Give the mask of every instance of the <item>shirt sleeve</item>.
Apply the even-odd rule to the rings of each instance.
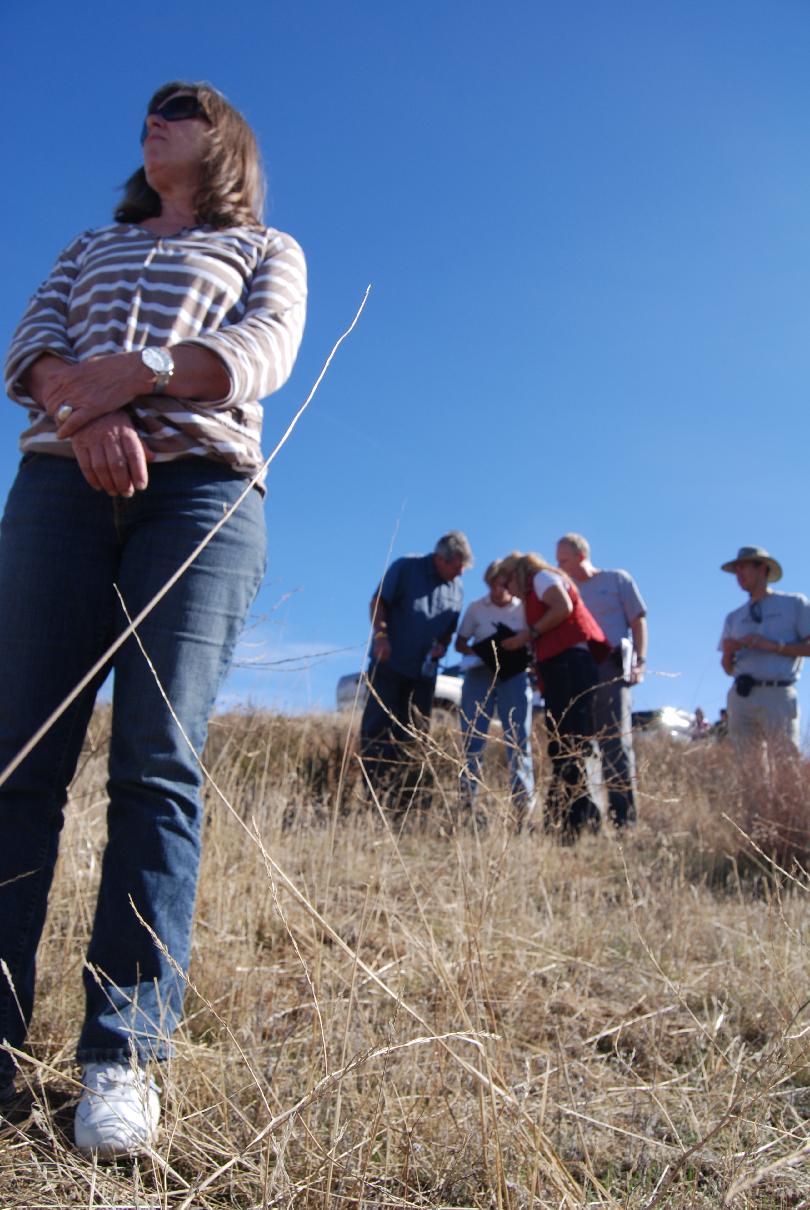
[[[620,598],[627,622],[631,624],[639,617],[647,614],[646,605],[632,577],[627,572],[621,571],[618,574]]]
[[[402,561],[398,559],[391,563],[385,573],[378,589],[379,597],[388,604],[393,603],[397,598],[399,594],[400,582],[400,574],[402,566]]]
[[[472,602],[465,611],[460,625],[458,629],[458,636],[466,639],[471,637],[475,631],[475,622],[474,611],[475,602]]]
[[[301,248],[293,238],[281,232],[272,232],[264,257],[253,275],[244,316],[237,322],[181,343],[207,347],[222,360],[230,380],[230,390],[225,398],[217,401],[217,406],[225,407],[263,398],[279,389],[289,379],[302,338],[306,314],[307,285],[305,260]]]
[[[67,329],[67,311],[72,288],[81,267],[82,259],[92,233],[88,231],[82,234],[61,253],[48,277],[34,294],[12,339],[5,365],[5,384],[9,398],[25,407],[42,410],[24,390],[19,381],[30,366],[43,354],[50,353],[74,364],[77,359]]]
[[[807,597],[800,594],[798,595],[796,625],[798,640],[804,640],[810,637],[810,602]]]
[[[538,599],[542,600],[544,594],[549,588],[554,587],[560,588],[564,587],[561,577],[555,573],[546,571],[540,571],[535,574],[533,582],[534,590]]]

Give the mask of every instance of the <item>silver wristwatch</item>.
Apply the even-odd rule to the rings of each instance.
[[[148,347],[141,350],[141,357],[144,365],[157,376],[153,387],[153,393],[159,393],[165,390],[174,372],[174,361],[168,348]]]

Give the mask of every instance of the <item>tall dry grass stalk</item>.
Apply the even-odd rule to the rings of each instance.
[[[103,843],[106,715],[97,714],[73,793],[40,961],[38,1002],[29,1057],[19,1061],[30,1090],[27,1112],[2,1132],[0,1206],[309,1207],[797,1207],[810,1204],[807,1131],[810,1077],[805,878],[810,841],[806,808],[807,770],[797,763],[739,769],[722,746],[644,744],[640,754],[641,822],[633,833],[587,837],[570,849],[511,825],[503,754],[496,735],[487,750],[481,798],[490,827],[460,826],[457,811],[459,744],[453,726],[440,727],[424,742],[432,789],[430,811],[397,827],[368,800],[351,751],[341,783],[347,724],[334,716],[291,719],[251,712],[214,720],[206,760],[221,793],[210,792],[186,1020],[164,1081],[164,1124],[155,1153],[134,1163],[100,1166],[76,1155],[69,1144],[76,1087],[72,1051],[81,1014],[80,975]]]

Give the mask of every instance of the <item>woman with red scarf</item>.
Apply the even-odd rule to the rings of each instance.
[[[505,649],[531,643],[546,705],[546,722],[551,773],[544,819],[545,831],[557,833],[564,842],[572,843],[584,826],[596,832],[600,825],[600,812],[589,793],[586,761],[594,733],[592,692],[598,681],[597,664],[611,649],[601,628],[585,606],[572,580],[536,553],[509,555],[502,565],[510,591],[524,601],[528,629],[502,643]]]

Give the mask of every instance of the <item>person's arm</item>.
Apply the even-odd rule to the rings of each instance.
[[[391,644],[389,632],[390,609],[399,599],[402,589],[402,578],[406,564],[402,559],[396,559],[388,566],[372,597],[370,604],[370,617],[372,629],[372,654],[375,661],[385,662],[391,657]]]
[[[33,295],[12,338],[5,364],[5,384],[8,395],[15,402],[28,409],[37,408],[42,409],[42,403],[28,392],[25,383],[28,372],[34,363],[48,355],[54,369],[61,365],[75,363],[76,353],[68,334],[68,301],[81,266],[92,233],[86,232],[66,248],[59,256],[50,274]]]
[[[33,296],[11,343],[6,364],[6,384],[10,398],[31,410],[47,410],[46,398],[57,382],[76,367],[76,354],[68,334],[68,300],[82,263],[90,233],[84,233],[60,255],[50,275]],[[126,413],[113,409],[102,420],[87,425],[81,439],[72,443],[77,461],[88,483],[96,490],[103,490],[114,496],[129,496],[146,486],[148,479],[147,465],[151,456]]]
[[[541,599],[547,607],[546,611],[536,624],[530,626],[502,642],[501,647],[506,651],[514,651],[553,629],[566,619],[573,611],[573,603],[566,589],[561,585],[552,584],[542,594]]]
[[[447,631],[434,641],[431,651],[434,658],[439,659],[443,657],[451,643],[453,634],[455,630],[455,624]]]
[[[531,640],[533,636],[533,632],[531,628],[527,626],[504,640],[499,645],[503,651],[515,651],[527,645]]]
[[[639,684],[643,681],[646,662],[648,639],[648,629],[646,615],[642,614],[630,622],[630,627],[633,644],[633,662],[630,680],[630,684]]]
[[[381,584],[370,601],[370,619],[372,630],[372,654],[375,661],[385,662],[390,658],[391,652],[390,640],[388,634],[388,606],[380,594],[382,586]]]
[[[470,612],[474,610],[474,605],[470,605],[465,612],[464,616],[459,627],[455,643],[455,650],[463,655],[475,655],[476,653],[470,642],[476,631],[475,621]]]
[[[152,395],[156,375],[143,362],[140,351],[106,355],[70,365],[50,356],[35,362],[26,375],[24,384],[34,399],[41,404],[53,419],[60,405],[67,404],[73,409],[66,421],[58,425],[57,436],[61,439],[70,439],[86,424],[102,415],[122,409],[139,397]],[[229,380],[223,364],[214,353],[206,349],[178,345],[171,348],[174,371],[164,394],[200,402],[217,400],[228,388]]]
[[[804,658],[810,656],[810,638],[800,639],[786,643],[770,639],[760,634],[752,633],[744,636],[739,640],[730,640],[734,651],[744,648],[765,653],[782,655],[792,658]]]
[[[72,433],[64,433],[65,424],[58,431],[59,436],[69,436],[75,457],[86,481],[96,490],[102,490],[113,496],[131,497],[135,491],[144,490],[148,483],[148,464],[154,457],[136,430],[132,418],[126,410],[119,408],[106,408],[90,419],[78,425]],[[47,403],[58,383],[63,383],[68,372],[78,368],[47,352],[37,359],[23,375],[22,385],[32,399],[51,413],[58,404]]]
[[[229,379],[228,389],[213,401],[217,407],[225,408],[265,397],[279,389],[289,377],[302,339],[306,314],[307,285],[306,264],[301,248],[291,236],[276,231],[270,234],[263,258],[252,278],[245,313],[239,321],[185,341],[182,347],[208,349],[222,362]]]
[[[533,637],[537,637],[552,630],[566,619],[573,611],[573,604],[570,596],[563,586],[553,585],[546,589],[541,598],[548,608],[535,625],[529,628]]]
[[[740,645],[738,641],[729,637],[722,638],[722,647],[721,664],[724,671],[730,676],[735,676],[735,658],[736,652],[740,649]]]
[[[197,404],[207,404],[222,410],[266,396],[279,388],[291,373],[303,331],[306,301],[306,268],[301,250],[292,238],[275,233],[270,239],[263,259],[252,277],[244,315],[235,323],[170,346],[175,369],[163,395]],[[153,395],[154,375],[142,362],[140,350],[110,354],[72,364],[58,361],[62,350],[45,347],[41,353],[56,352],[41,369],[31,370],[31,359],[26,363],[24,389],[30,385],[37,393],[36,401],[52,416],[63,403],[75,409],[56,434],[67,439],[95,417],[122,408],[138,398]]]

